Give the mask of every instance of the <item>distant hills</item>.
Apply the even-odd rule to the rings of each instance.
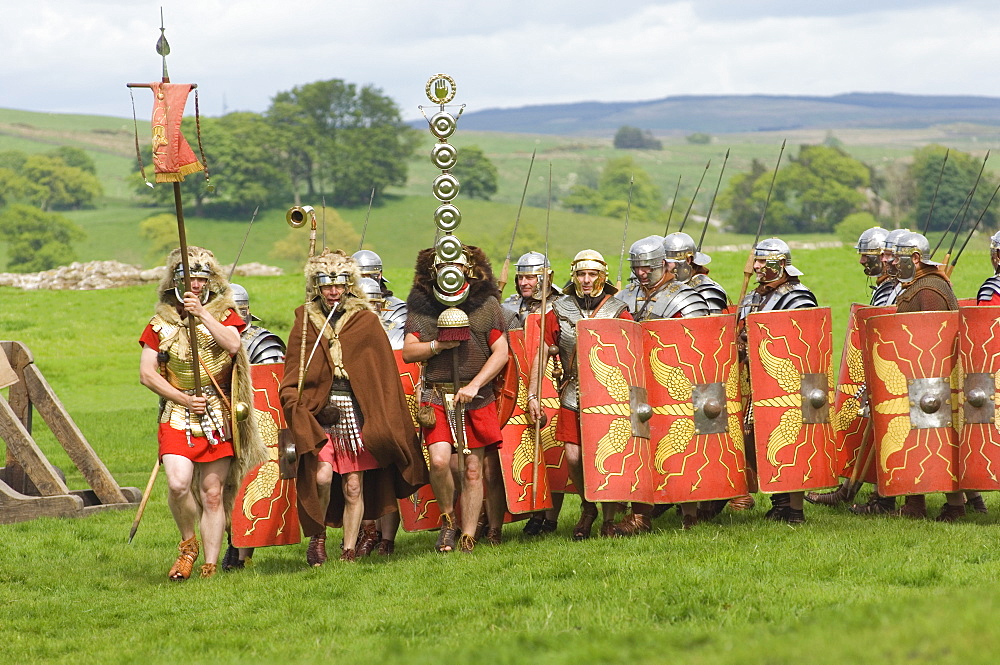
[[[734,133],[804,129],[849,128],[880,128],[911,129],[943,124],[963,123],[1000,126],[1000,98],[971,96],[927,96],[886,93],[849,93],[827,97],[762,95],[678,96],[639,102],[589,102],[529,106],[507,109],[489,109],[464,113],[461,122],[462,129],[489,131],[562,135],[612,135],[621,125],[630,125],[661,134],[702,132],[711,133]],[[414,125],[426,129],[426,122],[420,121]]]

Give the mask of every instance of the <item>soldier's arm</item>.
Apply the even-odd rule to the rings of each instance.
[[[184,297],[184,307],[188,313],[198,317],[221,348],[234,355],[240,350],[241,342],[239,330],[235,327],[224,325],[211,315],[196,296],[190,292],[185,292]]]
[[[481,369],[471,381],[458,392],[459,400],[466,403],[471,401],[478,393],[482,386],[491,381],[500,373],[508,359],[508,345],[506,335],[500,333],[490,346],[491,354]]]
[[[169,383],[159,372],[157,366],[157,350],[143,343],[140,360],[140,382],[146,387],[164,399],[183,405],[198,414],[206,413],[206,399],[200,396],[198,397],[184,393]]]

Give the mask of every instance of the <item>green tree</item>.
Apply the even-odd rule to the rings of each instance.
[[[967,232],[979,217],[997,185],[997,179],[988,172],[984,172],[967,213],[962,212],[967,197],[974,185],[984,160],[953,149],[948,154],[948,160],[942,175],[941,168],[946,151],[945,146],[929,145],[915,151],[913,162],[909,170],[915,189],[915,204],[908,226],[922,232],[925,227],[936,187],[937,193],[929,230],[944,230],[954,221],[953,231],[958,227],[963,218],[967,218],[964,228]],[[979,229],[993,229],[997,224],[997,215],[991,209],[986,211]]]
[[[662,142],[655,138],[649,130],[644,131],[636,127],[628,126],[622,126],[617,131],[614,137],[614,148],[621,149],[662,150]]]
[[[850,245],[854,245],[864,231],[877,225],[875,217],[870,212],[857,212],[849,215],[840,222],[835,225],[835,231],[839,240],[845,244]]]
[[[459,148],[457,163],[452,171],[455,177],[459,180],[461,193],[471,198],[478,198],[487,200],[497,192],[499,176],[496,167],[479,147],[473,145]]]
[[[562,205],[577,212],[584,212],[624,218],[626,210],[630,208],[630,218],[641,221],[650,221],[659,220],[662,215],[662,194],[646,171],[641,168],[629,155],[608,161],[600,176],[596,190],[583,185],[575,185],[568,195],[561,200]],[[630,182],[634,179],[631,185],[631,204],[629,205]]]
[[[696,145],[706,145],[711,143],[712,138],[710,134],[700,132],[696,132],[685,137],[688,143]]]
[[[0,167],[0,207],[19,201],[23,202],[37,200],[44,196],[44,189],[37,184],[10,168]]]
[[[70,146],[61,146],[51,151],[48,154],[59,159],[68,166],[78,168],[86,172],[96,176],[97,172],[95,163],[87,153],[82,149]]]
[[[68,166],[58,157],[43,155],[30,155],[24,162],[23,171],[24,177],[43,188],[34,203],[44,210],[59,209],[74,209],[92,206],[95,201],[103,192],[99,181],[95,175],[78,167]]]
[[[328,246],[332,249],[340,249],[349,255],[356,252],[361,239],[359,233],[339,215],[336,210],[328,207],[326,211],[326,233],[328,240]],[[308,256],[309,250],[308,232],[302,229],[290,229],[283,238],[275,242],[269,254],[271,258],[285,260],[304,264]],[[366,240],[365,248],[374,249]],[[319,252],[323,249],[317,245],[316,251]]]
[[[369,85],[361,87],[336,79],[307,84],[276,95],[267,113],[268,120],[276,131],[283,149],[284,166],[296,197],[302,194],[299,188],[305,187],[305,195],[314,200],[324,194],[329,194],[333,203],[340,205],[359,205],[367,203],[370,190],[374,186],[379,200],[387,187],[406,184],[407,162],[419,141],[417,132],[403,122],[398,106],[379,89]]]
[[[149,245],[147,256],[153,264],[161,264],[168,253],[178,246],[178,230],[176,215],[163,213],[149,217],[140,222],[140,237],[147,241]]]
[[[7,244],[8,270],[15,272],[35,272],[49,269],[72,262],[75,258],[72,242],[81,240],[86,236],[82,230],[63,216],[56,213],[49,213],[32,206],[21,204],[15,204],[5,208],[0,214],[0,236]]]

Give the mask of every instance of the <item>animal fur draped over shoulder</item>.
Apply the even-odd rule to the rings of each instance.
[[[458,307],[467,313],[473,312],[486,303],[491,296],[499,301],[501,294],[495,280],[491,264],[485,253],[479,247],[466,245],[464,249],[469,259],[469,297]],[[413,285],[406,304],[411,311],[435,317],[447,308],[434,297],[435,280],[433,273],[435,251],[432,247],[420,251],[417,256]]]

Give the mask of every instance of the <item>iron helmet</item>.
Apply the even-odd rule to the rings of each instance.
[[[595,250],[586,249],[578,252],[571,263],[571,273],[573,277],[574,288],[578,296],[582,297],[587,296],[594,296],[601,293],[607,278],[608,271],[606,262],[601,254]],[[576,279],[576,273],[584,270],[595,270],[599,272],[599,276],[588,293],[584,293],[581,289],[579,283]]]
[[[238,313],[244,321],[249,324],[253,320],[261,320],[251,315],[250,304],[248,291],[243,286],[236,283],[230,283],[230,290]]]
[[[549,261],[545,254],[533,251],[529,251],[521,256],[517,261],[515,276],[536,276],[540,277],[547,273],[550,285],[551,284],[552,272]],[[543,280],[536,279],[530,298],[538,298],[540,288]],[[520,293],[520,285],[518,285],[518,293]]]
[[[861,234],[855,247],[856,251],[863,257],[864,273],[869,276],[879,276],[882,272],[882,266],[881,255],[886,246],[886,239],[889,232],[880,227],[873,227],[866,230]]]
[[[892,248],[893,255],[898,260],[897,277],[901,283],[909,283],[915,278],[917,266],[913,259],[913,254],[920,254],[919,263],[935,266],[942,265],[929,259],[930,251],[929,243],[924,235],[913,231],[908,231],[896,238]]]
[[[629,261],[634,275],[637,268],[649,268],[648,279],[650,285],[658,284],[664,276],[665,268],[665,254],[663,246],[663,238],[658,235],[652,235],[634,242],[631,246],[629,252]]]
[[[897,240],[904,234],[909,232],[909,229],[901,228],[903,229],[895,229],[888,232],[884,242],[883,257],[884,258],[883,265],[886,274],[891,277],[897,277],[897,267],[892,261],[894,247]]]
[[[779,280],[783,273],[792,276],[799,276],[805,274],[793,265],[789,246],[779,238],[773,237],[758,242],[754,249],[754,259],[763,259],[765,263],[764,272],[761,276],[761,283]]]
[[[693,265],[703,266],[711,262],[711,257],[698,251],[692,236],[682,232],[674,232],[666,236],[663,241],[666,260],[675,263],[674,273],[679,281],[686,282],[694,275]]]
[[[990,240],[991,260],[994,266],[995,272],[1000,271],[1000,231],[999,231],[993,235]]]
[[[380,308],[384,300],[381,287],[376,280],[368,277],[362,277],[358,283],[360,290],[364,293],[368,300]]]
[[[381,257],[374,251],[362,249],[354,253],[351,258],[356,262],[363,277],[368,277],[378,281],[382,280],[383,265]]]

